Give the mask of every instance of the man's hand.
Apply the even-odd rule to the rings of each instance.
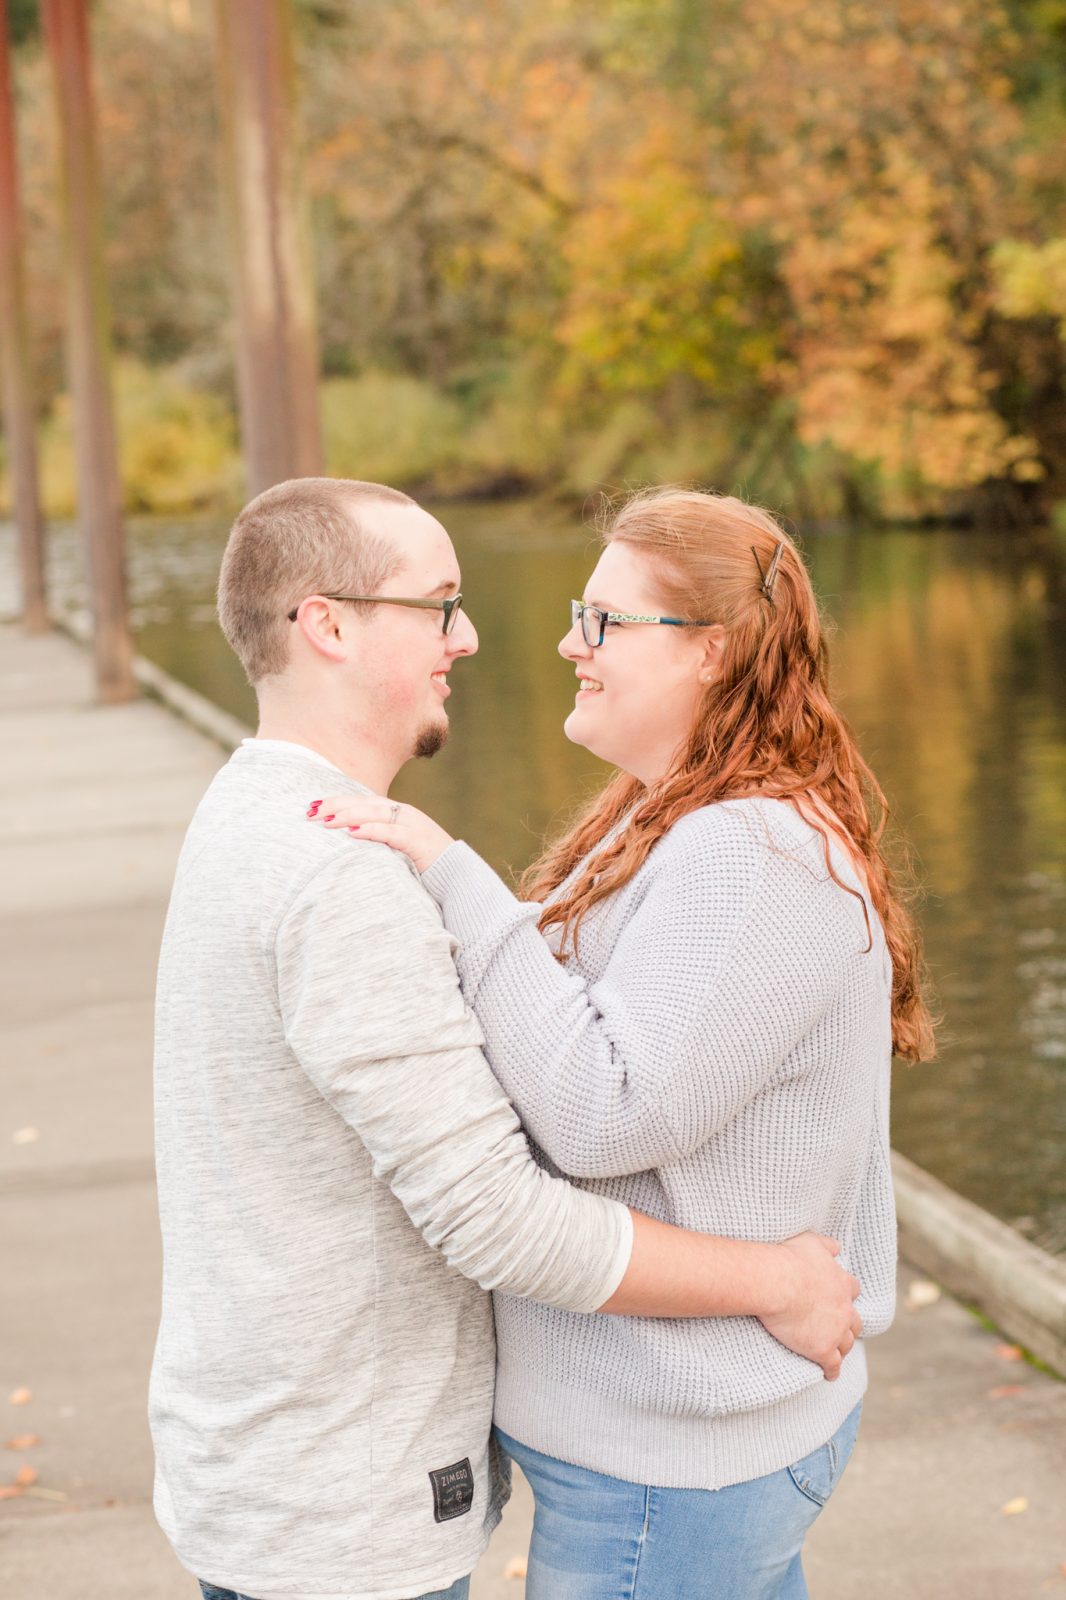
[[[862,1321],[853,1303],[861,1291],[860,1283],[834,1261],[840,1247],[836,1241],[806,1232],[777,1247],[791,1257],[791,1269],[786,1276],[786,1300],[781,1310],[758,1318],[769,1333],[788,1348],[821,1366],[828,1381],[839,1376],[842,1361],[862,1331]]]

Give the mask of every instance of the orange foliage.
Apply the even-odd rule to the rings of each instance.
[[[768,0],[669,7],[656,0],[439,0],[362,0],[359,6],[302,9],[302,100],[317,243],[321,335],[328,372],[401,371],[463,401],[474,434],[506,400],[511,420],[497,440],[539,432],[538,470],[624,407],[631,416],[600,460],[606,472],[624,471],[634,427],[693,440],[749,435],[754,459],[831,460],[838,476],[877,482],[891,509],[927,511],[988,480],[1035,481],[1047,466],[1066,479],[1066,444],[1055,444],[1063,378],[1033,319],[1061,314],[1060,254],[1066,202],[1055,118],[1027,122],[1011,79],[1021,42],[997,0]],[[212,386],[225,382],[229,281],[218,211],[211,22],[178,30],[132,0],[103,0],[93,13],[118,343],[150,362],[180,359]],[[46,79],[32,50],[22,61],[22,125],[33,313],[43,394],[59,387],[62,294]],[[516,447],[502,467],[520,475],[529,463]]]

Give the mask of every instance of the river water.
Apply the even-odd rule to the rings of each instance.
[[[1054,1253],[1066,1253],[1066,549],[1050,535],[983,537],[963,532],[901,530],[810,535],[803,544],[820,598],[833,626],[834,685],[912,847],[925,892],[920,914],[943,1021],[941,1058],[933,1065],[895,1069],[894,1142],[902,1152]],[[572,700],[572,670],[553,650],[595,558],[594,539],[575,516],[528,502],[439,507],[460,553],[465,601],[481,635],[480,654],[453,671],[452,739],[441,756],[406,769],[396,792],[425,807],[504,870],[524,867],[543,833],[606,774],[600,762],[564,739],[560,727]],[[251,721],[253,699],[215,625],[212,594],[226,526],[216,521],[140,521],[128,525],[135,628],[143,653],[224,707]],[[59,527],[52,534],[50,562],[54,604],[78,606],[83,598],[80,550],[72,529]],[[0,529],[0,615],[15,610],[14,542],[10,526]]]

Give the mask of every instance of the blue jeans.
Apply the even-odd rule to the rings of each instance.
[[[469,1588],[469,1577],[464,1577],[445,1590],[440,1590],[418,1597],[412,1597],[412,1600],[468,1600]],[[203,1600],[253,1600],[253,1597],[241,1595],[232,1590],[219,1588],[200,1581]]]
[[[804,1538],[838,1481],[853,1450],[862,1404],[854,1409],[831,1440],[801,1460],[769,1476],[715,1490],[659,1488],[620,1480],[547,1457],[498,1432],[499,1441],[529,1480],[536,1504],[525,1600],[807,1600],[800,1553]]]

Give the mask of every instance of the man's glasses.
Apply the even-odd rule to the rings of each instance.
[[[603,644],[607,623],[628,623],[657,624],[682,627],[691,626],[710,626],[705,622],[687,620],[655,615],[633,614],[608,611],[571,599],[571,628],[580,624],[583,639],[589,647],[596,648]]]
[[[419,609],[438,610],[443,613],[442,631],[445,636],[452,631],[456,617],[462,605],[462,594],[447,598],[411,598],[407,597],[327,594],[321,597],[329,600],[358,603],[379,603]],[[298,606],[286,615],[290,622],[297,619]]]

